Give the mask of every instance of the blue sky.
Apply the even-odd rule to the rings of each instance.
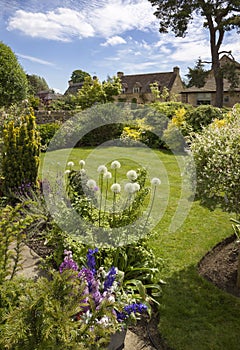
[[[76,69],[81,69],[93,75],[97,75],[101,81],[115,74],[119,71],[129,74],[172,71],[174,66],[179,66],[182,79],[188,71],[188,67],[193,67],[198,57],[209,62],[210,58],[208,31],[202,27],[202,17],[196,17],[191,25],[185,38],[175,38],[173,34],[160,34],[158,30],[158,22],[154,14],[154,9],[148,0],[0,0],[1,11],[0,18],[0,40],[10,47],[16,55],[25,72],[29,74],[35,74],[45,78],[49,86],[58,92],[64,92],[67,88],[71,73]],[[240,53],[239,36],[235,30],[226,35],[222,49],[231,50],[235,59],[240,62]]]

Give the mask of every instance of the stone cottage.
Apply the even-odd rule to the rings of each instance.
[[[150,102],[154,100],[154,96],[151,92],[150,86],[153,82],[158,84],[158,89],[161,93],[164,87],[168,89],[169,93],[172,94],[177,95],[177,98],[180,102],[181,98],[180,94],[183,90],[183,84],[180,75],[180,71],[178,67],[174,67],[172,72],[152,73],[140,74],[126,75],[122,72],[118,72],[117,75],[120,79],[122,86],[122,93],[118,97],[118,101],[124,101],[130,102],[143,103]]]

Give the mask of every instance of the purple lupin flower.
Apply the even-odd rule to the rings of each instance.
[[[96,268],[95,270],[96,263],[95,259],[94,254],[98,252],[98,248],[94,248],[96,249],[89,249],[87,255],[87,265],[90,270],[95,274],[96,272]]]
[[[61,264],[59,268],[59,272],[61,273],[64,271],[62,270],[70,269],[74,271],[77,271],[78,269],[78,267],[77,263],[73,260],[72,256],[72,252],[70,251],[64,250],[64,254],[65,256],[64,260]]]
[[[129,305],[128,305],[124,307],[124,311],[129,315],[132,313],[136,314],[137,313],[142,313],[147,310],[147,306],[145,304],[139,303],[140,304],[136,303],[134,303]]]
[[[111,267],[111,268],[108,273],[104,282],[104,291],[105,291],[111,288],[116,278],[117,271],[115,267]]]

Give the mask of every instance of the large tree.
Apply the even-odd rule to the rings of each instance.
[[[29,91],[32,95],[36,95],[39,91],[45,90],[49,90],[49,87],[46,81],[43,77],[38,76],[34,74],[32,75],[27,75],[27,77],[29,85]]]
[[[2,42],[0,42],[0,106],[7,106],[25,99],[27,96],[28,84],[25,72],[23,70],[11,48],[6,45]]]
[[[83,80],[87,77],[90,77],[90,74],[82,70],[78,69],[73,71],[71,77],[71,81],[74,83],[81,83],[85,81]]]
[[[189,72],[186,75],[188,79],[187,87],[189,87],[196,86],[200,88],[204,86],[205,85],[205,81],[209,73],[209,71],[204,69],[204,65],[201,59],[199,58],[196,63],[194,67],[195,68],[192,68],[188,67]]]
[[[212,67],[214,74],[216,85],[216,94],[215,105],[222,108],[223,98],[223,74],[220,65],[221,44],[222,45],[225,33],[234,29],[240,29],[240,0],[160,0],[149,0],[153,6],[158,6],[155,14],[160,21],[160,33],[167,33],[169,29],[173,30],[174,34],[179,37],[183,37],[187,34],[188,25],[193,19],[195,14],[200,14],[204,19],[203,26],[209,30]]]

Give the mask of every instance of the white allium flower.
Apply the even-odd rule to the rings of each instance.
[[[85,169],[81,169],[80,171],[81,175],[85,175],[86,174],[86,170]]]
[[[89,179],[86,184],[89,189],[94,190],[92,189],[96,188],[96,181],[92,179]]]
[[[115,162],[114,160],[111,164],[111,168],[114,169],[119,169],[121,166],[120,162],[119,162],[115,160]]]
[[[84,160],[80,160],[79,163],[80,166],[83,167],[85,166],[85,161]]]
[[[129,194],[133,194],[135,191],[133,184],[134,183],[126,183],[124,187],[125,192],[127,192]]]
[[[68,169],[66,170],[65,170],[64,174],[68,175],[71,171]]]
[[[153,186],[157,186],[161,184],[161,180],[158,178],[152,178],[151,183]]]
[[[121,188],[120,184],[116,183],[114,183],[111,187],[112,192],[116,193],[120,193],[121,192]]]
[[[107,179],[111,179],[112,177],[112,173],[108,171],[104,174],[104,178]]]
[[[72,167],[74,166],[74,162],[70,161],[67,163],[67,166]]]
[[[136,171],[132,170],[129,170],[127,173],[127,177],[128,179],[133,181],[137,179],[138,176]]]
[[[104,165],[100,165],[97,170],[97,172],[101,174],[105,174],[107,171],[107,167]]]
[[[138,183],[134,183],[132,184],[136,193],[138,191],[140,190],[140,185]]]

